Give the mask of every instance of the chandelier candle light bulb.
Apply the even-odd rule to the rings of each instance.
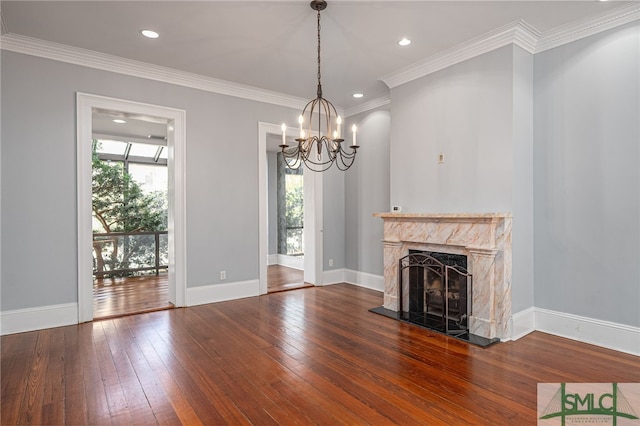
[[[288,145],[286,143],[286,126],[284,123],[281,125],[282,135],[282,145],[284,146]]]
[[[353,137],[353,142],[352,144],[354,147],[357,146],[356,139],[357,126],[354,123],[352,127]]]
[[[301,115],[298,117],[298,121],[300,130],[299,134],[300,134],[299,138],[301,139],[305,139],[305,132],[303,128],[303,124],[304,120],[303,115]]]

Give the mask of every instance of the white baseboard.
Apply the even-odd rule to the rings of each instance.
[[[516,340],[534,331],[539,331],[578,341],[595,345],[635,355],[640,355],[640,328],[586,317],[539,308],[532,307],[512,315],[511,321],[511,340]]]
[[[522,311],[512,315],[511,320],[510,328],[511,332],[511,340],[516,340],[534,331],[535,331],[535,307],[531,307]]]
[[[304,258],[302,257],[291,256],[279,254],[277,256],[277,264],[299,270],[304,270]]]
[[[346,269],[345,274],[344,281],[348,283],[356,285],[362,287],[383,292],[384,290],[384,277],[382,276]]]
[[[278,263],[278,254],[269,254],[267,258],[267,265],[277,265]]]
[[[250,280],[241,282],[218,284],[194,287],[188,287],[186,296],[187,306],[193,306],[224,301],[256,296],[259,296],[259,280]]]
[[[0,313],[0,329],[2,335],[31,331],[69,325],[78,324],[78,303],[69,303],[67,304],[52,305],[34,308],[29,308],[6,311]]]
[[[536,330],[563,337],[635,355],[640,355],[640,328],[591,318],[539,308],[535,308],[535,326]]]
[[[337,269],[333,270],[327,270],[323,271],[322,285],[329,285],[341,283],[345,283],[345,269]]]

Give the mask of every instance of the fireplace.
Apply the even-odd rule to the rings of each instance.
[[[399,291],[401,295],[399,310],[404,320],[458,337],[462,337],[468,333],[468,319],[471,313],[472,276],[467,270],[467,257],[463,255],[415,250],[409,250],[409,254],[399,259]]]
[[[409,301],[411,285],[405,285],[410,279],[404,277],[400,259],[419,252],[442,253],[451,259],[455,256],[466,257],[467,266],[457,265],[464,270],[463,274],[468,284],[466,289],[459,289],[444,296],[436,291],[430,292],[429,276],[422,279],[428,282],[415,285],[414,293],[422,293],[423,301],[415,304],[424,304],[426,296],[429,300],[424,310],[434,313],[426,317],[436,316],[437,308],[434,298],[439,298],[443,306],[450,302],[453,306],[463,301],[452,301],[464,292],[467,296],[467,317],[463,319],[464,308],[459,308],[460,314],[454,315],[453,323],[439,321],[446,332],[447,326],[457,326],[456,321],[467,328],[470,335],[492,340],[508,338],[510,334],[509,323],[511,315],[511,215],[499,213],[459,214],[377,213],[373,215],[384,220],[384,304],[380,309],[393,313],[400,319],[405,319],[417,305],[412,306]],[[453,273],[450,265],[443,270]],[[418,308],[415,315],[421,315]]]

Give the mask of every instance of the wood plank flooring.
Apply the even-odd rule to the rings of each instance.
[[[268,286],[268,293],[283,291],[302,288],[312,287],[314,285],[304,282],[304,271],[279,265],[268,265],[268,272],[267,282]]]
[[[168,274],[165,274],[134,277],[97,279],[94,285],[94,319],[107,318],[171,308],[173,304],[168,301]]]
[[[188,308],[167,310],[1,337],[1,424],[182,424],[186,425],[253,424],[339,424],[508,425],[535,425],[537,382],[640,382],[640,358],[537,332],[514,342],[502,343],[484,349],[367,311],[383,302],[381,293],[345,284],[310,288]]]

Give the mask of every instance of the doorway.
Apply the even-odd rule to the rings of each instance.
[[[92,182],[94,142],[100,135],[98,121],[93,121],[97,114],[107,112],[143,122],[163,124],[166,134],[163,144],[166,154],[156,146],[154,160],[166,155],[167,179],[167,193],[166,244],[166,258],[166,270],[165,279],[166,295],[162,296],[165,303],[170,303],[174,306],[184,306],[186,297],[185,246],[185,182],[184,178],[185,166],[185,111],[176,109],[81,93],[77,93],[77,146],[78,158],[77,175],[78,197],[78,318],[79,322],[91,321],[94,317],[94,273],[97,268],[94,248],[92,208]],[[161,268],[154,263],[153,268],[159,274]],[[149,133],[152,137],[146,140],[160,136]],[[132,269],[147,269],[146,265],[141,267]],[[139,139],[141,147],[144,138]],[[111,255],[114,246],[112,241]]]
[[[279,150],[278,146],[280,142],[282,133],[279,125],[267,123],[259,123],[259,200],[260,234],[259,240],[260,256],[260,294],[268,294],[269,272],[272,276],[284,275],[281,279],[285,281],[297,281],[306,286],[321,285],[322,267],[322,178],[319,173],[305,173],[303,183],[303,209],[304,225],[302,230],[304,243],[304,255],[301,263],[302,271],[303,279],[293,278],[289,274],[297,271],[279,271],[275,268],[268,269],[278,262],[273,255],[273,250],[269,250],[269,236],[278,230],[269,224],[269,203],[273,204],[274,195],[270,195],[269,184],[269,152],[274,153]]]
[[[168,212],[167,119],[155,118],[116,111],[95,109],[92,112],[92,218],[93,240],[93,290],[94,318],[99,319],[172,308],[168,295],[168,237],[167,222]]]
[[[312,286],[304,281],[304,168],[292,169],[288,167],[282,153],[268,149],[269,199],[269,261],[267,283],[268,293],[297,289]]]

